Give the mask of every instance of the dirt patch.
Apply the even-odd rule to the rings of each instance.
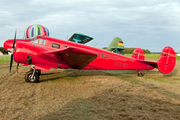
[[[83,120],[90,119],[123,119],[127,120],[146,119],[168,119],[176,120],[180,119],[180,76],[178,72],[180,69],[180,60],[178,60],[174,71],[168,75],[164,75],[160,73],[156,69],[151,71],[142,71],[145,76],[141,78],[137,77],[137,73],[134,71],[83,71],[70,69],[66,70],[60,70],[62,69],[55,70],[53,69],[47,72],[42,72],[40,78],[40,82],[36,84],[26,83],[24,79],[25,73],[30,69],[30,65],[25,67],[21,66],[19,68],[19,74],[16,73],[16,64],[13,64],[12,72],[9,74],[9,63],[0,64],[0,119],[14,120],[27,119],[31,120],[34,119],[46,120],[53,119],[68,120],[79,119]]]

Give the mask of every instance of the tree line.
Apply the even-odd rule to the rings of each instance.
[[[3,48],[5,47],[0,47],[0,51],[4,54],[8,54],[8,51]]]
[[[136,48],[125,48],[125,54],[132,54],[133,52]],[[145,54],[151,54],[151,52],[147,49],[141,49],[143,50]],[[107,49],[109,47],[104,47],[101,49]]]
[[[132,54],[133,52],[136,48],[125,48],[125,54]],[[141,49],[143,50],[145,54],[151,54],[151,52],[147,49]]]

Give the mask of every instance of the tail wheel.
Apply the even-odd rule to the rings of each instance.
[[[28,71],[25,76],[25,81],[27,82],[34,83],[38,83],[39,81],[39,76],[37,72],[34,73],[34,77],[33,75],[33,71]],[[32,78],[32,76],[33,76],[33,77]]]
[[[141,77],[145,76],[142,74],[144,73],[139,72],[138,71],[138,76]]]

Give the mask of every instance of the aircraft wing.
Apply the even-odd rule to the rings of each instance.
[[[49,61],[52,61],[57,62],[61,64],[63,62],[67,64],[72,68],[78,69],[82,69],[95,59],[97,56],[97,55],[81,49],[77,48],[66,48],[64,49],[52,51],[47,51],[43,53],[40,53],[38,56]]]

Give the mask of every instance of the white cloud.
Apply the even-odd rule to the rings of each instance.
[[[152,50],[155,42],[164,45],[168,44],[174,47],[179,51],[180,48],[176,47],[177,45],[177,41],[180,37],[178,33],[180,30],[180,7],[179,9],[180,3],[178,0],[153,0],[149,1],[135,0],[110,0],[70,0],[66,1],[58,0],[33,0],[27,1],[19,0],[15,1],[9,0],[11,1],[1,1],[0,8],[0,32],[4,34],[0,34],[0,47],[7,38],[13,38],[14,31],[17,27],[18,31],[18,37],[22,38],[24,36],[24,32],[25,28],[32,24],[41,24],[45,26],[50,30],[50,34],[52,37],[65,38],[65,40],[68,34],[69,36],[75,32],[82,32],[90,35],[95,38],[90,44],[98,43],[98,45],[104,46],[108,46],[112,38],[118,36],[122,38],[126,44],[124,44],[128,47],[135,47],[137,46],[146,48]],[[169,43],[169,38],[173,38]],[[158,48],[158,44],[156,44],[156,48]],[[141,42],[146,40],[146,42]],[[161,42],[166,41],[168,42]]]

